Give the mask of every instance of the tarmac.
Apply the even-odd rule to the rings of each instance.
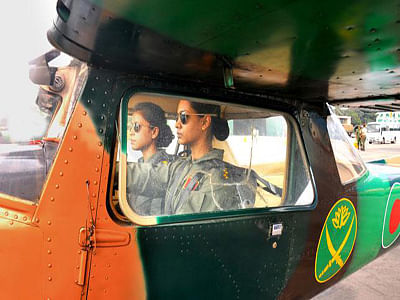
[[[312,300],[337,300],[335,299],[373,300],[380,299],[385,300],[400,299],[400,246],[395,246],[395,247],[375,260],[371,262],[358,271],[350,275],[318,295],[312,298]]]

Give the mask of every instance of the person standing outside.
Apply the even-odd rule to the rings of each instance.
[[[360,146],[362,151],[365,151],[365,147],[367,134],[366,124],[364,123],[362,126],[360,133]]]
[[[357,125],[355,132],[356,136],[356,141],[357,149],[360,149],[361,139],[361,135],[360,137],[361,131],[360,129],[361,125]]]

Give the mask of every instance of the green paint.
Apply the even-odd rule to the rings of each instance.
[[[384,222],[382,236],[382,247],[387,248],[389,247],[396,241],[400,234],[399,216],[400,210],[399,212],[400,192],[400,183],[395,183],[392,187],[386,206]],[[394,206],[396,209],[395,211],[393,210]]]
[[[87,81],[79,101],[84,107],[91,119],[96,130],[96,132],[100,140],[104,145],[105,150],[109,153],[111,153],[112,142],[114,138],[116,122],[116,113],[119,100],[122,96],[123,91],[127,87],[122,87],[118,89],[112,87],[115,79],[115,72],[104,70],[100,70],[93,68],[89,68]]]
[[[192,48],[201,49],[229,57],[236,61],[240,58],[242,62],[274,69],[284,73],[289,73],[291,77],[304,77],[320,80],[329,79],[340,64],[344,65],[348,76],[355,70],[358,74],[369,71],[381,70],[398,66],[396,50],[399,46],[400,26],[393,26],[396,22],[397,3],[393,0],[382,3],[371,0],[366,1],[346,0],[334,0],[320,1],[316,0],[298,1],[283,0],[217,1],[212,0],[196,1],[183,1],[179,0],[163,1],[158,0],[138,1],[90,0],[95,4],[104,8],[125,19],[148,28]]]
[[[256,218],[249,213],[247,218],[227,219],[221,216],[218,220],[204,222],[186,223],[166,226],[140,227],[137,231],[137,240],[140,248],[146,282],[147,295],[150,299],[276,299],[283,290],[302,257],[310,214],[309,212],[265,214]],[[270,237],[268,234],[271,224],[278,222],[283,223],[284,231],[280,237]],[[272,247],[275,241],[278,248]]]
[[[340,271],[340,269],[344,266],[352,251],[356,237],[357,229],[357,218],[355,208],[350,200],[343,198],[337,202],[332,208],[327,217],[321,234],[316,256],[315,267],[315,277],[318,282],[322,283],[327,281]]]
[[[377,174],[371,163],[367,166],[371,171],[363,176],[357,183],[358,199],[357,203],[358,229],[357,239],[351,263],[347,271],[348,274],[355,271],[375,258],[378,254],[381,248],[381,243],[382,227],[386,202],[387,196],[389,191],[390,185],[389,181],[385,178],[383,174]]]

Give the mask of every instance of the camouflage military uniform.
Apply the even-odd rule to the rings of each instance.
[[[180,214],[224,210],[230,210],[244,208],[253,206],[255,201],[256,181],[254,175],[247,176],[247,170],[222,161],[223,154],[223,150],[213,149],[200,159],[192,161],[191,157],[185,158],[179,158],[173,162],[167,165],[159,165],[155,168],[146,163],[140,164],[133,164],[128,166],[128,186],[138,194],[147,196],[151,195],[159,197],[165,196],[164,214]]]
[[[127,185],[127,191],[128,203],[137,214],[142,215],[159,215],[163,213],[164,197],[157,197],[145,196],[138,194],[133,191],[131,186]],[[145,162],[157,168],[158,165],[167,165],[174,160],[175,156],[167,154],[164,150],[158,151]],[[139,164],[144,163],[143,156],[138,161]]]

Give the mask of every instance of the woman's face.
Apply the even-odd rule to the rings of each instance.
[[[143,116],[140,112],[134,112],[132,116],[131,127],[130,132],[131,142],[131,146],[133,150],[142,150],[148,147],[153,143],[155,143],[158,133],[158,128],[156,127],[152,128],[147,120]]]
[[[178,143],[185,145],[190,145],[199,140],[199,138],[205,134],[203,127],[204,127],[203,121],[204,117],[196,115],[190,115],[193,114],[198,114],[191,106],[189,101],[185,100],[181,100],[178,105],[177,111],[178,117],[181,112],[185,112],[187,115],[187,119],[185,124],[183,124],[179,116],[175,125],[177,132]]]

